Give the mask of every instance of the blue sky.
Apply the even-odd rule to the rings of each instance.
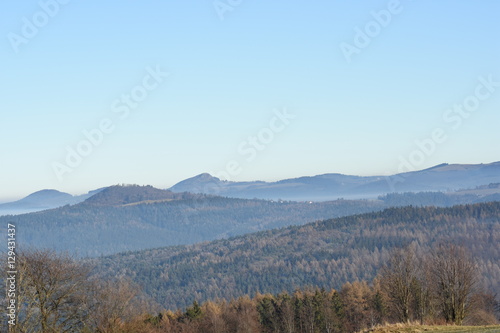
[[[52,188],[76,194],[111,184],[124,183],[150,184],[164,189],[181,180],[203,172],[227,176],[231,180],[272,180],[333,172],[361,175],[394,174],[406,164],[417,170],[441,163],[487,163],[500,160],[500,111],[500,44],[498,40],[500,3],[496,1],[291,1],[230,0],[185,2],[179,1],[128,1],[112,2],[55,0],[27,1],[3,1],[0,12],[0,88],[2,99],[0,130],[0,200],[19,198],[42,188]],[[69,167],[68,151],[79,149],[86,154]],[[91,143],[82,132],[96,129],[102,132]],[[126,95],[139,97],[133,108],[122,100]],[[454,105],[465,107],[472,111],[453,112]],[[108,134],[98,128],[104,120]],[[275,114],[290,114],[284,121]],[[157,71],[157,80],[150,74]]]

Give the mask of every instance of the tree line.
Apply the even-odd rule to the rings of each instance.
[[[338,290],[313,287],[299,288],[290,293],[244,295],[230,300],[209,300],[199,304],[197,300],[184,309],[167,310],[156,304],[142,294],[139,287],[124,279],[102,280],[93,277],[89,266],[66,255],[61,255],[48,250],[32,250],[19,254],[17,283],[18,287],[17,311],[18,317],[17,324],[8,328],[11,333],[24,332],[57,333],[61,332],[104,333],[211,333],[313,333],[354,332],[383,323],[418,321],[422,323],[481,324],[498,324],[499,304],[495,296],[480,287],[480,277],[475,261],[466,248],[449,243],[442,244],[421,254],[414,245],[392,250],[388,260],[372,281],[354,281],[343,284]],[[8,331],[4,321],[3,333]]]

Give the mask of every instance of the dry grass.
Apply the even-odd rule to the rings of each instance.
[[[361,331],[360,333],[419,333],[423,332],[432,333],[476,333],[474,332],[483,333],[500,333],[500,325],[490,326],[435,326],[408,324],[396,324],[390,325],[378,326],[374,328]]]

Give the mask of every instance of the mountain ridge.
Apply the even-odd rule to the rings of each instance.
[[[195,194],[204,194],[246,199],[282,200],[303,201],[330,201],[344,198],[353,199],[374,199],[381,195],[392,193],[421,192],[447,192],[459,190],[472,189],[494,183],[500,183],[500,161],[486,164],[453,164],[443,163],[426,169],[401,173],[389,176],[364,176],[348,175],[337,173],[329,173],[313,176],[305,176],[280,180],[274,182],[258,181],[243,181],[239,182],[222,180],[207,173],[203,173],[179,182],[167,190],[177,194],[188,192]],[[86,194],[77,196],[55,190],[43,190],[35,192],[19,200],[0,204],[0,215],[16,215],[61,207],[68,204],[73,205],[84,201],[108,187],[105,187],[90,191]]]
[[[271,200],[281,199],[286,200],[306,201],[308,200],[319,201],[333,200],[341,198],[372,198],[390,193],[416,192],[427,191],[451,191],[475,187],[500,182],[500,161],[487,164],[453,164],[443,163],[426,169],[401,173],[389,176],[360,176],[332,173],[279,180],[274,182],[255,181],[249,182],[224,181],[209,174],[204,173],[182,181],[169,188],[172,192],[186,192],[212,194],[237,198],[255,198]]]
[[[15,223],[21,231],[18,238],[20,245],[34,246],[42,248],[51,248],[57,251],[69,251],[79,256],[97,256],[131,250],[170,245],[190,244],[235,236],[257,231],[302,224],[317,220],[382,210],[388,207],[413,205],[418,206],[435,206],[448,207],[452,205],[460,204],[495,201],[500,198],[500,187],[492,184],[486,187],[450,194],[435,192],[392,194],[379,197],[374,200],[338,200],[322,202],[249,199],[242,199],[184,192],[174,193],[149,186],[115,186],[105,189],[83,202],[38,212],[13,216],[0,216],[0,223]]]

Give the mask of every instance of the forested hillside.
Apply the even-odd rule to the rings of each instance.
[[[5,296],[0,295],[0,315],[12,323],[18,313],[16,325],[8,328],[7,320],[0,321],[0,332],[7,332],[158,333],[351,333],[389,323],[407,324],[412,323],[467,325],[497,325],[500,318],[500,303],[495,294],[477,285],[482,279],[476,265],[476,260],[465,247],[447,243],[433,247],[421,253],[417,253],[415,244],[402,248],[390,250],[389,259],[379,271],[377,278],[372,281],[360,281],[347,282],[339,289],[329,289],[314,287],[300,288],[291,293],[243,295],[230,300],[215,299],[204,302],[193,301],[191,305],[183,309],[167,308],[155,303],[143,294],[138,286],[126,279],[113,275],[108,278],[95,278],[91,273],[91,265],[51,251],[35,249],[19,252],[17,273],[7,272],[6,267],[0,268],[0,277],[12,281],[11,273],[23,278],[16,280],[16,290],[19,296],[17,309]],[[406,324],[404,330],[395,331],[385,325],[389,332],[409,332]],[[412,332],[428,331],[422,325]],[[487,326],[493,330],[500,326]],[[462,331],[473,329],[463,327]]]
[[[388,258],[388,253],[393,248],[415,243],[417,253],[441,242],[451,242],[465,246],[475,258],[486,285],[500,293],[500,202],[473,204],[448,208],[420,207],[389,208],[383,211],[334,219],[276,230],[265,231],[234,238],[193,245],[162,248],[138,252],[125,253],[100,259],[97,263],[96,270],[99,274],[130,277],[160,304],[168,308],[185,307],[195,299],[199,301],[220,298],[230,299],[245,294],[251,295],[257,292],[279,293],[284,290],[291,292],[296,288],[310,285],[327,288],[338,288],[347,281],[364,280],[371,281],[380,267]]]
[[[132,250],[139,250],[163,246],[189,244],[291,225],[298,225],[317,220],[382,209],[384,203],[376,201],[348,201],[342,200],[320,203],[274,202],[258,200],[233,199],[200,195],[176,194],[172,199],[166,190],[166,197],[158,196],[140,196],[136,193],[132,196],[117,195],[115,190],[112,196],[100,196],[100,200],[93,198],[77,205],[23,215],[0,217],[0,223],[14,223],[18,226],[20,244],[25,247],[51,248],[60,251],[69,251],[79,256],[98,256]]]
[[[435,192],[392,194],[380,197],[376,200],[338,200],[327,202],[303,202],[236,199],[188,193],[176,193],[147,186],[112,186],[101,191],[79,204],[23,215],[0,217],[0,223],[16,223],[20,231],[19,240],[22,245],[43,248],[50,248],[60,251],[69,251],[79,256],[98,256],[133,250],[140,250],[165,246],[191,244],[293,225],[300,225],[314,221],[368,212],[379,211],[390,206],[419,205],[451,206],[455,204],[470,203],[492,199],[488,197],[470,193],[453,195]]]

